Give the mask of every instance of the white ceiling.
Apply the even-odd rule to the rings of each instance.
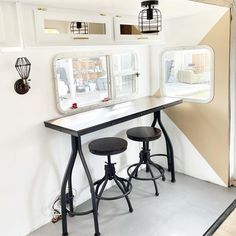
[[[140,6],[141,0],[18,0],[17,2],[29,3],[34,4],[40,6],[47,6],[68,8],[79,9],[87,9],[96,10],[121,14],[119,13],[130,14],[136,14],[140,11],[141,7]],[[209,11],[209,8],[213,9],[214,8],[220,8],[212,5],[204,4],[200,3],[189,0],[159,0],[159,8],[162,12],[164,18],[171,18],[195,14],[204,11]],[[5,0],[10,1],[14,2],[14,0]]]

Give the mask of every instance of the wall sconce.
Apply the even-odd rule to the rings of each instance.
[[[22,58],[17,58],[15,66],[16,69],[21,78],[22,79],[17,80],[15,83],[14,87],[15,91],[19,94],[25,94],[29,91],[30,87],[28,82],[30,81],[28,78],[30,73],[31,65],[31,64],[27,58],[25,57],[20,57]]]
[[[158,1],[143,1],[142,0],[141,5],[143,8],[146,8],[140,12],[139,15],[139,29],[141,33],[159,33],[162,29],[162,15],[159,9],[155,8],[156,5],[158,5]]]

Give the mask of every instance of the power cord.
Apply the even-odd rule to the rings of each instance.
[[[56,209],[56,202],[57,204],[60,200],[61,198],[59,195],[56,200],[54,202],[52,206],[53,213],[53,217],[51,221],[51,222],[55,224],[56,223],[63,218],[62,217],[60,210]]]
[[[53,216],[51,222],[55,224],[56,223],[62,219],[62,215],[60,210],[57,207],[56,209],[56,205],[58,202],[60,207],[61,205],[61,201],[60,203],[61,198],[60,194],[56,199],[52,205]],[[69,193],[67,191],[66,196],[66,203],[68,204],[70,201]],[[73,192],[74,190],[73,196],[72,194],[72,199],[77,195],[77,191],[76,189],[72,189]],[[68,208],[67,211],[68,212],[69,212]]]

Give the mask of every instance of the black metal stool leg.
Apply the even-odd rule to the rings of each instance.
[[[155,189],[155,195],[158,196],[159,196],[158,190],[155,178],[153,181]],[[151,175],[152,178],[154,178],[154,175],[152,171],[149,163],[147,161],[147,166]]]
[[[166,179],[164,174],[165,172],[163,168],[164,167],[162,167],[159,165],[151,161],[149,162],[151,166],[152,164],[155,168],[159,170],[162,176],[162,180],[165,181]]]
[[[95,185],[96,187],[95,193],[97,197],[98,194],[98,191],[102,183],[105,181],[106,177],[104,176],[103,178],[99,180],[94,183],[94,187]]]
[[[103,193],[108,182],[108,178],[106,179],[105,180],[102,186],[100,191],[99,192],[97,196],[97,209],[99,207],[100,199]]]
[[[72,136],[71,138],[72,150],[71,156],[68,164],[66,170],[62,183],[61,192],[61,205],[62,223],[62,234],[63,236],[67,236],[68,235],[67,226],[67,218],[66,199],[66,187],[68,182],[69,184],[69,191],[72,191],[72,186],[71,177],[73,169],[74,164],[76,159],[78,147],[76,137]],[[74,203],[70,204],[70,208],[73,208],[73,204]]]
[[[123,194],[125,194],[125,189],[122,188],[121,184],[120,184],[118,179],[117,178],[115,174],[114,179],[114,180],[117,185]],[[133,212],[133,210],[130,200],[128,196],[125,196],[129,209],[130,212]]]
[[[131,182],[133,176],[137,177],[137,174],[138,170],[142,163],[139,162],[139,163],[131,165],[128,169],[127,172],[129,176],[128,182]],[[132,173],[130,175],[128,171],[130,167],[133,167],[131,166],[136,166]]]
[[[129,180],[128,180],[130,183],[133,176],[136,177],[138,176],[138,171],[140,167],[143,163],[143,156],[142,156],[140,151],[139,158],[140,158],[139,163],[134,164],[130,166],[127,170],[128,175],[129,175]],[[130,175],[129,172],[128,172],[130,168],[131,167],[133,167],[131,166],[136,166],[132,173]]]
[[[116,175],[116,177],[118,180],[122,185],[125,190],[127,189],[125,184],[123,180],[124,179]]]
[[[77,138],[78,142],[78,150],[81,161],[83,166],[89,183],[91,195],[92,200],[93,214],[94,221],[95,233],[94,235],[96,236],[100,236],[98,220],[98,214],[97,205],[96,196],[95,194],[93,182],[86,162],[82,151],[81,142],[81,137],[79,137]]]

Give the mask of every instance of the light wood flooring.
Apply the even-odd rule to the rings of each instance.
[[[236,236],[236,211],[235,209],[223,223],[215,233],[214,236]]]

